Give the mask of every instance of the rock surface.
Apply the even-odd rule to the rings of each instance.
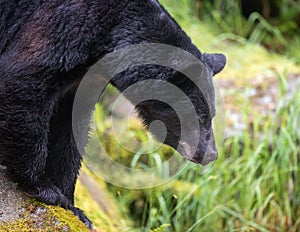
[[[22,208],[22,202],[26,199],[27,201],[27,197],[19,191],[17,189],[17,184],[14,183],[8,180],[5,176],[5,167],[1,166],[0,167],[0,222],[6,222],[13,221],[20,218],[20,215],[24,212],[24,208]]]
[[[10,181],[6,176],[5,167],[0,166],[0,232],[20,232],[49,231],[81,232],[90,231],[71,211],[55,206],[51,206],[38,202],[27,196],[17,188],[17,184]],[[124,231],[125,221],[121,217],[118,208],[114,203],[114,201],[105,188],[105,183],[98,183],[98,181],[92,177],[88,170],[82,171],[77,184],[75,197],[77,206],[82,208],[93,222],[95,232],[101,232],[108,231],[115,232]]]
[[[6,176],[5,167],[1,166],[0,167],[0,232],[8,231],[6,232],[17,231],[65,231],[90,231],[72,212],[58,207],[45,205],[32,199],[19,190],[17,188],[17,184],[10,181]]]

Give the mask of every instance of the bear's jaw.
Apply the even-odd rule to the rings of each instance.
[[[198,154],[197,149],[196,149],[191,146],[186,142],[180,141],[177,150],[184,158],[192,162],[198,164],[202,164],[200,165],[205,166],[214,161],[217,160],[218,156],[218,152],[215,146],[214,139],[210,139],[210,140],[205,153],[203,154]]]

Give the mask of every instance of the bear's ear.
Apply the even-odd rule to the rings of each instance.
[[[226,56],[222,54],[205,54],[205,52],[202,56],[202,61],[208,65],[211,69],[213,71],[214,75],[218,73],[225,67],[226,63]]]

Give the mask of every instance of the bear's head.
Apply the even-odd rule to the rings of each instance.
[[[124,10],[119,25],[114,29],[112,34],[114,51],[121,51],[117,58],[111,58],[115,61],[110,66],[110,70],[114,70],[121,64],[126,63],[123,67],[128,67],[130,62],[135,63],[136,67],[131,67],[120,73],[113,78],[112,83],[123,93],[130,86],[135,85],[131,90],[124,94],[135,106],[144,123],[156,137],[160,141],[173,147],[189,160],[205,165],[217,158],[218,154],[215,144],[214,134],[212,128],[212,121],[215,115],[215,96],[212,78],[224,68],[226,61],[225,55],[219,54],[207,54],[201,53],[188,36],[157,0],[149,0],[145,1],[131,1]],[[136,46],[140,49],[130,49],[131,45]],[[186,51],[192,58],[180,51]],[[163,122],[153,126],[155,121]],[[162,44],[161,48],[152,44]],[[156,80],[156,82],[151,82],[145,80]],[[145,98],[141,103],[140,98]],[[170,83],[169,87],[164,83]],[[174,87],[181,91],[175,91]]]
[[[202,54],[201,62],[194,65],[188,65],[183,71],[176,71],[170,68],[153,65],[139,67],[133,72],[138,76],[147,77],[148,82],[137,82],[135,89],[132,93],[127,94],[127,98],[133,102],[136,106],[137,111],[147,127],[158,140],[174,148],[187,159],[193,162],[205,165],[217,159],[218,153],[216,148],[214,135],[212,127],[212,121],[216,113],[215,106],[215,95],[212,77],[224,68],[226,61],[225,55],[219,54]],[[147,100],[138,103],[134,100],[140,98],[141,95],[150,96]],[[148,81],[155,76],[155,82]],[[162,123],[157,124],[151,124],[158,121]]]

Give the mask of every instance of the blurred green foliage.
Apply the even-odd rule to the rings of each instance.
[[[276,231],[295,232],[300,230],[300,133],[299,129],[300,117],[300,91],[290,99],[286,98],[287,83],[284,75],[278,75],[280,95],[275,114],[266,116],[256,115],[252,122],[249,118],[249,112],[251,108],[248,97],[243,97],[241,104],[243,108],[243,120],[246,128],[235,135],[226,139],[220,151],[219,160],[207,168],[192,164],[171,182],[165,185],[151,189],[131,190],[109,185],[110,189],[126,213],[135,223],[135,229],[142,231],[204,231]],[[115,157],[116,161],[123,163],[122,157]],[[129,155],[127,162],[133,162],[134,158]],[[164,150],[156,151],[163,157]],[[108,134],[97,135],[107,138]]]
[[[161,0],[160,2],[165,6],[178,21],[187,21],[186,17],[191,19],[187,20],[190,22],[196,17],[206,24],[210,26],[210,30],[214,32],[214,34],[224,34],[223,39],[231,40],[240,37],[245,39],[250,43],[259,43],[266,47],[268,50],[289,56],[300,63],[300,56],[299,52],[300,44],[300,0],[279,0],[275,1],[279,11],[278,17],[272,17],[268,18],[264,17],[258,12],[254,12],[247,18],[243,16],[241,0],[216,0],[212,1],[206,0],[183,0],[179,1]],[[269,3],[273,1],[265,1]]]

